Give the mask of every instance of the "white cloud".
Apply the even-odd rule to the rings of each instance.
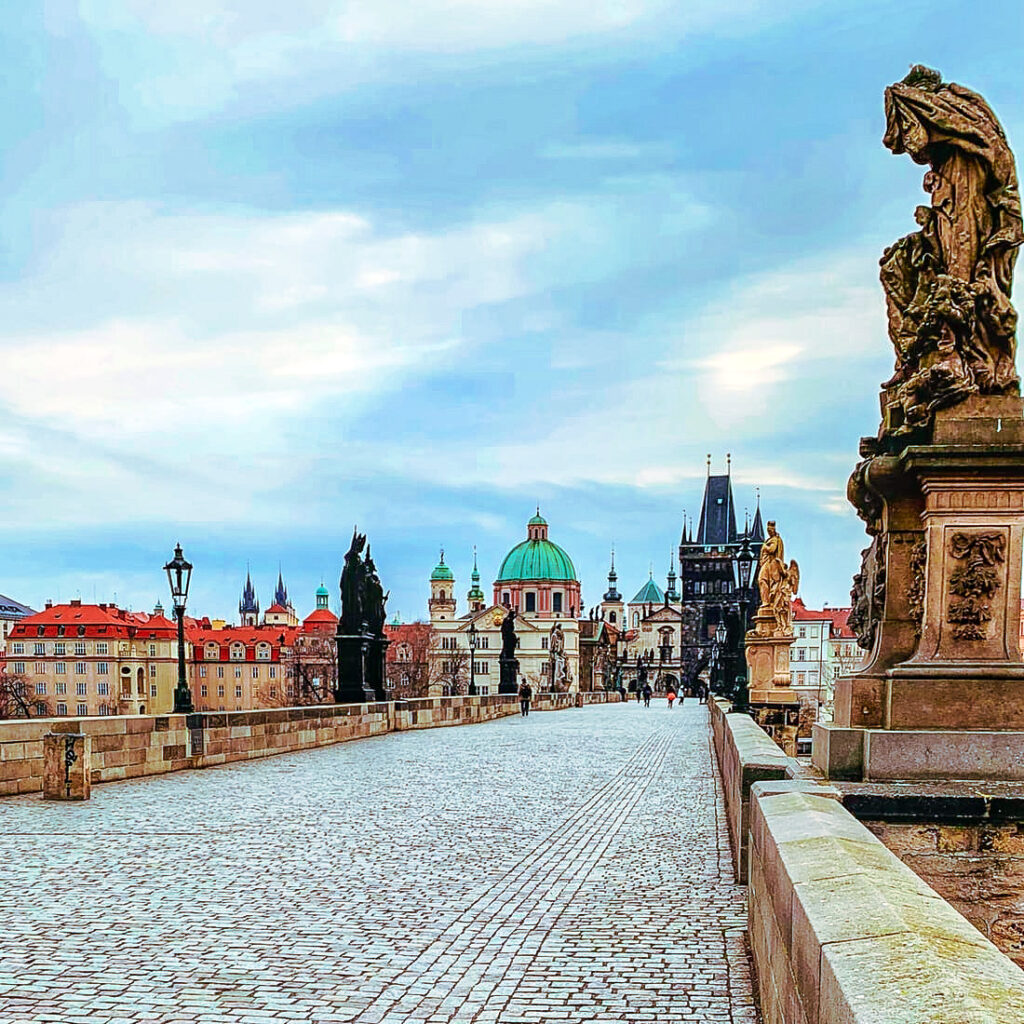
[[[124,0],[116,5],[100,0],[82,0],[77,17],[95,39],[107,73],[121,82],[124,102],[146,119],[173,119],[220,108],[233,100],[250,101],[265,88],[268,102],[281,103],[275,84],[288,81],[289,102],[331,93],[368,80],[409,76],[406,58],[493,54],[524,48],[601,47],[603,55],[613,49],[660,46],[712,32],[720,36],[747,34],[836,0],[796,0],[783,6],[764,0],[500,0],[294,0],[286,5],[274,0]]]

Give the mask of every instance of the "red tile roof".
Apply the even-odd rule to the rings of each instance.
[[[853,637],[854,635],[847,625],[847,621],[852,609],[848,607],[825,608],[821,610],[808,609],[801,598],[795,598],[792,603],[792,616],[794,621],[814,621],[821,622],[826,621],[830,623],[830,631],[834,637]]]

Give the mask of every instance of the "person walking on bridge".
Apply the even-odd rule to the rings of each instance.
[[[521,717],[527,717],[529,713],[530,705],[532,698],[532,689],[527,680],[523,677],[518,693],[521,709]]]
[[[673,708],[674,702],[676,698],[676,694],[671,687],[667,691],[666,695],[669,709],[670,710]]]
[[[650,705],[650,701],[653,695],[653,691],[649,683],[645,683],[642,692],[644,707],[649,709]]]

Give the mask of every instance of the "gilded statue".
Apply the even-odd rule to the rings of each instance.
[[[772,520],[766,524],[767,535],[759,555],[757,580],[760,602],[758,617],[770,616],[774,621],[773,635],[788,634],[792,632],[792,619],[791,602],[798,590],[800,576],[798,565],[794,559],[786,566],[783,541],[776,528],[776,523]]]
[[[1002,128],[984,98],[960,85],[943,82],[939,73],[917,64],[903,80],[885,89],[886,131],[882,143],[895,154],[908,153],[916,163],[930,165],[922,184],[931,204],[916,207],[915,217],[919,230],[899,239],[882,255],[880,276],[886,298],[889,333],[896,355],[895,373],[885,385],[889,410],[882,434],[898,438],[928,430],[935,409],[953,405],[972,394],[995,395],[1020,394],[1015,362],[1017,314],[1010,300],[1014,265],[1024,234],[1015,163]]]

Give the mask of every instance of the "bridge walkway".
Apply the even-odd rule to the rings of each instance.
[[[718,780],[712,768],[706,708],[690,701],[681,709],[618,704],[505,719],[483,725],[402,733],[258,761],[96,787],[88,804],[45,803],[35,796],[0,801],[2,941],[0,945],[0,1023],[17,1024],[341,1024],[582,1024],[586,1022],[756,1022],[745,936],[744,891],[733,883]]]

